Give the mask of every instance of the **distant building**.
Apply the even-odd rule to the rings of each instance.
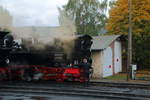
[[[112,35],[108,36],[99,36],[93,37],[93,43],[91,51],[92,49],[92,59],[93,61],[92,66],[94,70],[93,77],[94,78],[101,78],[113,75],[117,73],[122,71],[122,58],[121,45],[120,38],[119,40],[120,35]]]

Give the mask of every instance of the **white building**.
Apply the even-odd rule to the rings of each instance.
[[[92,66],[94,70],[93,77],[94,78],[100,78],[110,76],[122,71],[122,58],[121,45],[120,38],[119,40],[120,35],[112,35],[108,36],[99,36],[93,37],[92,54],[92,59],[93,61]]]

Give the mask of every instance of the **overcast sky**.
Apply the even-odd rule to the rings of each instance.
[[[36,25],[41,26],[57,26],[58,24],[58,17],[59,13],[58,12],[57,7],[60,7],[68,2],[68,0],[0,0],[0,5],[1,5],[8,10],[13,17],[14,18],[14,22],[15,26],[32,26]]]
[[[58,12],[57,7],[62,7],[62,5],[67,4],[68,0],[0,0],[0,5],[7,9],[13,17],[13,22],[15,26],[58,26],[58,17],[59,13]]]

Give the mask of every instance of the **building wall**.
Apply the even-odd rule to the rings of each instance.
[[[113,75],[118,73],[119,72],[123,71],[122,70],[122,54],[121,49],[122,51],[121,46],[121,42],[117,40],[113,41],[109,46],[112,50],[112,67]]]
[[[103,73],[102,64],[102,51],[92,51],[92,61],[93,59],[92,65],[94,72],[93,71],[93,76],[91,77],[96,78],[102,78],[102,71]]]
[[[94,70],[93,77],[94,78],[100,78],[110,76],[122,71],[122,59],[121,52],[122,54],[121,49],[122,51],[121,46],[121,42],[116,40],[117,41],[113,41],[106,49],[99,51],[101,50],[97,51],[92,51],[92,59],[93,61],[92,66]]]

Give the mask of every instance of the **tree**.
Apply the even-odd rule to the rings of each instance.
[[[132,0],[132,17],[133,35],[133,62],[138,64],[138,66],[146,67],[150,67],[150,53],[149,49],[150,43],[148,42],[150,39],[150,0]],[[129,26],[128,19],[129,12],[128,7],[128,0],[118,0],[115,5],[110,11],[110,16],[108,20],[107,27],[106,25],[108,32],[109,30],[109,34],[122,34],[126,35],[128,34],[128,30]]]
[[[128,20],[128,13],[129,15],[128,6],[128,0],[119,0],[115,3],[117,4],[110,10],[110,17],[108,21],[107,28],[110,32],[110,33],[115,34],[128,34],[128,25],[129,27]],[[149,27],[150,23],[150,1],[148,0],[132,0],[133,8],[132,6],[132,10],[133,20],[132,18],[133,26],[133,34],[141,34],[141,33],[145,34],[149,34],[150,32],[150,25]]]
[[[71,17],[75,22],[76,27],[78,35],[79,34],[85,34],[94,35],[98,35],[98,34],[103,27],[105,26],[105,22],[107,18],[106,19],[107,4],[107,0],[104,0],[100,2],[97,0],[69,0],[67,4],[67,5],[64,6],[64,10],[65,10],[67,15]]]

